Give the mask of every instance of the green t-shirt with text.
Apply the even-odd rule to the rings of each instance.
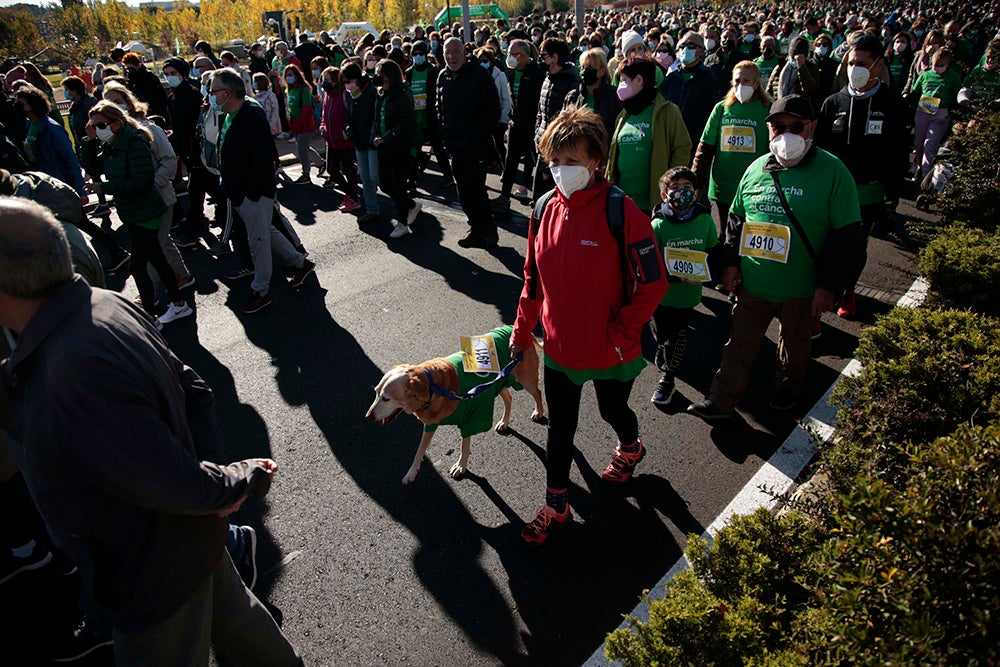
[[[951,109],[957,103],[957,96],[962,84],[960,75],[953,68],[949,68],[944,74],[938,74],[932,70],[928,70],[919,75],[913,87],[913,92],[918,100],[918,112],[923,111],[929,113],[935,113],[938,108]]]
[[[747,167],[758,157],[768,151],[769,137],[765,119],[769,113],[768,107],[761,100],[752,100],[744,104],[738,102],[728,107],[722,101],[717,104],[710,115],[700,140],[708,145],[716,146],[717,150],[713,159],[710,180],[708,187],[708,197],[728,205],[735,195],[737,187]]]
[[[617,161],[618,186],[636,202],[642,209],[649,210],[656,203],[651,200],[650,177],[652,146],[652,120],[654,105],[650,104],[642,112],[625,118],[614,138],[618,148]],[[658,201],[660,193],[655,193]]]
[[[780,302],[813,296],[817,283],[816,267],[798,233],[788,219],[777,195],[771,174],[762,170],[770,157],[769,153],[760,157],[750,165],[740,182],[730,213],[745,219],[744,237],[747,223],[766,223],[786,228],[789,239],[787,248],[779,247],[785,254],[786,262],[747,256],[742,256],[740,265],[744,287],[755,296],[769,302]],[[814,157],[794,168],[780,170],[778,175],[789,204],[816,253],[820,254],[830,231],[860,221],[860,207],[857,189],[853,178],[844,163],[823,149],[816,149]],[[742,255],[744,241],[737,239]],[[854,261],[850,256],[833,260]]]
[[[417,124],[422,129],[427,129],[427,83],[428,67],[421,71],[415,68],[412,71],[410,87],[413,98]]]
[[[783,59],[778,54],[769,59],[764,59],[762,55],[753,60],[760,70],[761,80],[766,83],[769,79],[774,69],[782,63]]]
[[[719,244],[718,234],[714,220],[710,214],[702,213],[685,222],[679,222],[658,216],[653,219],[652,226],[658,247],[664,256],[665,266],[668,261],[666,250],[672,248],[705,252]],[[661,301],[661,305],[676,308],[695,308],[702,300],[702,286],[672,280],[666,293]]]

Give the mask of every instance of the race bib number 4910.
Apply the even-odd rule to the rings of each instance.
[[[787,263],[790,243],[790,229],[782,225],[758,222],[745,222],[743,228],[743,232],[740,245],[740,255],[784,263]]]
[[[665,264],[669,274],[682,279],[697,282],[706,282],[711,280],[707,259],[707,252],[666,247],[664,251]]]

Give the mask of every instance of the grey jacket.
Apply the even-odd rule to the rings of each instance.
[[[248,495],[264,496],[270,486],[269,474],[253,460],[226,465],[207,462],[225,460],[210,387],[173,355],[144,313],[117,293],[91,288],[79,277],[52,292],[25,328],[0,377],[10,400],[10,413],[4,416],[4,428],[11,436],[11,449],[54,540],[79,567],[84,584],[120,629],[144,628],[170,617],[221,561],[227,523],[215,513]]]

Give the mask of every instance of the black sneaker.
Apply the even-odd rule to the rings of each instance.
[[[254,275],[254,269],[250,267],[245,267],[241,266],[224,274],[223,278],[226,280],[237,280],[246,278]]]
[[[258,569],[256,560],[257,538],[254,529],[250,526],[240,526],[238,530],[240,534],[239,539],[242,549],[240,553],[233,555],[234,564],[242,580],[248,589],[253,589],[257,581]]]
[[[271,304],[271,298],[266,294],[261,294],[255,291],[251,291],[251,295],[245,304],[241,307],[241,312],[245,314],[250,314],[258,312]]]
[[[798,392],[791,389],[784,385],[777,387],[771,397],[769,405],[773,409],[781,411],[789,410],[795,407],[798,397]]]
[[[652,395],[651,402],[658,405],[664,405],[669,403],[672,399],[676,391],[675,382],[672,377],[664,376],[659,382],[656,389]]]
[[[103,648],[112,646],[113,642],[110,630],[103,630],[95,628],[84,618],[73,633],[50,639],[48,647],[50,661],[61,663],[66,663],[79,660]]]
[[[478,248],[489,249],[498,246],[498,236],[494,235],[488,236],[471,231],[467,235],[458,241],[459,246],[465,248]]]
[[[292,275],[289,277],[288,282],[290,286],[295,287],[301,286],[308,275],[314,271],[315,267],[315,263],[307,259],[304,259],[302,267],[296,268]]]
[[[688,406],[687,412],[708,421],[728,419],[732,417],[732,412],[723,410],[710,398]]]
[[[665,345],[658,345],[654,358],[654,364],[659,370],[663,371],[667,370],[667,363],[665,355]]]
[[[107,204],[100,204],[90,212],[90,215],[94,217],[105,217],[110,216],[111,212],[110,206]]]
[[[8,547],[0,548],[0,584],[5,583],[26,572],[39,569],[47,565],[53,558],[52,553],[35,542],[31,553],[24,557],[16,557]]]
[[[186,249],[195,247],[199,245],[199,240],[185,235],[179,235],[172,238],[174,245],[179,248]]]

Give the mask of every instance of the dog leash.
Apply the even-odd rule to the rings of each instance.
[[[450,400],[468,400],[476,397],[487,391],[491,387],[499,382],[503,381],[513,370],[519,362],[523,360],[523,353],[519,353],[516,358],[512,359],[499,373],[496,378],[486,383],[477,386],[466,392],[459,394],[437,384],[433,379],[431,374],[427,369],[423,369],[428,381],[431,396],[438,395]],[[424,409],[429,405],[429,400]]]

